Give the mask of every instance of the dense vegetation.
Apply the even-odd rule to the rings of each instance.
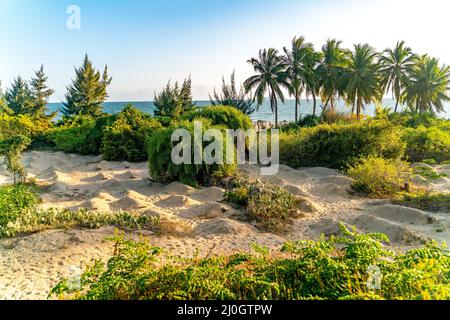
[[[396,254],[386,249],[383,244],[389,240],[384,235],[378,234],[362,235],[342,227],[343,236],[335,238],[287,243],[282,248],[282,257],[276,258],[270,255],[266,248],[255,247],[255,254],[239,253],[228,257],[188,258],[180,258],[174,261],[164,259],[161,248],[153,247],[145,240],[135,242],[120,236],[114,237],[116,252],[106,265],[99,261],[89,267],[81,277],[80,286],[71,286],[71,279],[64,280],[53,288],[51,296],[60,298],[114,300],[129,299],[138,300],[209,300],[213,299],[226,300],[232,299],[247,300],[282,299],[450,299],[450,256],[448,250],[432,243],[423,248],[412,250],[402,254]]]

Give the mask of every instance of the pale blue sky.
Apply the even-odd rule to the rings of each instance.
[[[235,69],[239,81],[243,80],[253,72],[246,60],[257,54],[260,48],[274,47],[280,50],[296,35],[303,35],[319,49],[327,38],[335,37],[344,41],[344,45],[350,47],[353,43],[367,42],[380,50],[394,45],[397,40],[404,39],[417,53],[429,53],[450,64],[450,42],[448,41],[450,2],[446,0],[375,0],[194,0],[98,0],[94,1],[82,0],[0,0],[0,79],[4,87],[9,85],[13,78],[19,74],[27,78],[43,63],[50,78],[50,85],[57,91],[50,100],[58,102],[64,97],[65,88],[74,74],[73,68],[81,63],[84,53],[88,53],[97,67],[107,64],[114,79],[109,91],[111,101],[140,100],[152,100],[154,91],[164,86],[169,79],[181,81],[187,75],[192,74],[194,99],[206,99],[214,86],[219,86],[222,74],[228,76]],[[66,29],[67,7],[73,4],[81,8],[81,30],[70,30]]]

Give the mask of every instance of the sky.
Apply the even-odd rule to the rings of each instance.
[[[368,43],[380,51],[388,47],[393,47],[398,40],[404,40],[418,54],[426,53],[439,58],[442,63],[450,64],[450,41],[448,41],[450,4],[448,0],[199,0],[38,0],[0,0],[0,79],[4,90],[18,74],[27,79],[43,64],[49,77],[49,85],[56,90],[50,101],[59,103],[64,97],[66,87],[74,76],[74,68],[82,63],[83,56],[87,53],[96,67],[102,68],[107,64],[113,80],[109,90],[110,101],[149,101],[169,81],[181,81],[190,74],[193,81],[193,97],[197,100],[207,99],[210,92],[221,84],[222,74],[227,78],[235,69],[238,82],[243,81],[254,72],[246,60],[257,55],[260,48],[274,47],[281,51],[284,46],[289,46],[293,37],[303,35],[319,49],[328,38],[336,38],[343,41],[344,46],[351,48],[355,43]],[[66,11],[71,4],[80,8],[80,29],[68,29],[67,20],[74,16]]]

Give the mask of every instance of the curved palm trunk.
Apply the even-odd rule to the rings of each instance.
[[[317,102],[316,101],[316,97],[315,93],[312,93],[313,101],[313,114],[315,117],[316,113],[316,106]]]
[[[396,99],[396,105],[395,103],[394,113],[397,113],[398,103],[399,105],[399,99]]]

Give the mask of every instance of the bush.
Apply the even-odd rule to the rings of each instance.
[[[103,115],[96,119],[94,124],[87,133],[86,136],[84,145],[81,149],[81,154],[91,154],[96,155],[101,154],[102,143],[104,135],[105,128],[113,123],[116,118],[116,115]]]
[[[253,124],[250,118],[237,109],[233,107],[227,106],[210,106],[208,107],[198,108],[187,113],[182,116],[182,120],[187,120],[192,122],[195,119],[201,118],[210,119],[213,125],[223,125],[227,129],[235,129],[233,130],[242,129],[247,130],[253,128]]]
[[[18,218],[23,210],[29,208],[34,207],[40,200],[37,193],[37,189],[35,186],[27,184],[18,184],[16,185],[9,185],[0,187],[0,237],[8,236],[11,234],[8,230],[11,226]]]
[[[408,111],[405,111],[401,113],[393,113],[389,114],[389,120],[394,123],[406,127],[413,128],[417,128],[421,126],[430,127],[439,125],[442,123],[449,122],[448,120],[440,119],[435,114],[427,112],[423,113],[416,113]]]
[[[286,222],[291,218],[296,216],[298,210],[294,196],[281,187],[269,183],[265,183],[261,181],[251,181],[245,177],[243,178],[235,178],[229,183],[225,197],[226,201],[245,207],[247,213],[251,220],[255,220],[262,229],[271,231],[275,230],[281,225]]]
[[[99,260],[89,267],[81,277],[80,286],[71,286],[71,279],[64,279],[51,290],[51,296],[63,299],[110,300],[280,300],[307,299],[391,299],[414,300],[419,299],[446,300],[450,299],[450,256],[449,251],[434,244],[406,252],[397,254],[384,248],[383,243],[389,240],[383,235],[379,234],[362,235],[343,228],[343,236],[335,238],[287,243],[283,246],[281,255],[270,257],[265,249],[256,247],[254,254],[240,253],[229,256],[170,260],[161,255],[161,248],[152,247],[146,239],[136,242],[117,236],[111,240],[115,242],[116,249],[107,264]],[[383,276],[378,279],[371,277],[374,273],[369,270],[378,270]],[[379,289],[371,289],[367,284],[374,280]]]
[[[405,206],[416,208],[422,210],[434,212],[443,212],[450,213],[450,194],[446,194],[423,192],[418,192],[416,193],[406,193],[395,199],[394,203]]]
[[[89,154],[86,148],[86,139],[88,135],[91,130],[95,125],[95,120],[90,116],[85,115],[81,116],[75,116],[71,118],[68,121],[62,122],[58,126],[48,133],[48,139],[54,143],[57,149],[67,153]]]
[[[146,138],[161,127],[160,123],[145,114],[131,105],[128,105],[116,116],[113,122],[104,129],[103,134],[101,152],[105,160],[114,161],[127,161],[136,162],[147,160],[146,142]]]
[[[177,165],[172,162],[172,150],[174,146],[178,144],[171,141],[173,132],[178,129],[185,129],[189,131],[192,138],[194,134],[194,123],[184,121],[175,124],[170,127],[158,131],[149,138],[147,143],[148,147],[149,168],[151,177],[157,181],[165,183],[176,181],[180,181],[187,184],[195,186],[199,184],[202,185],[208,185],[220,178],[232,174],[237,166],[229,164],[216,164],[208,165],[203,162],[200,164],[183,164]],[[202,121],[202,125],[203,134],[206,130],[215,128],[223,131],[223,127],[212,126],[211,121],[206,119],[199,118],[198,121]],[[226,155],[226,144],[221,140],[223,147],[223,155]],[[191,143],[192,161],[194,158],[194,143]],[[203,142],[203,148],[210,144]]]
[[[358,163],[348,169],[347,174],[356,181],[351,185],[355,190],[367,193],[368,194],[378,196],[390,196],[398,193],[405,189],[405,185],[410,182],[412,173],[408,163],[398,160],[389,160],[372,156],[361,159]]]
[[[327,111],[323,112],[321,116],[321,121],[322,123],[333,124],[349,124],[357,122],[357,119],[355,115],[350,113],[331,111]]]
[[[10,137],[19,135],[26,136],[32,138],[37,135],[44,133],[50,129],[50,123],[44,119],[34,119],[27,115],[19,115],[15,116],[9,115],[5,113],[0,113],[0,139],[5,139]]]
[[[395,159],[403,156],[404,144],[401,140],[401,129],[385,121],[368,121],[361,123],[342,125],[335,124],[331,125],[325,124],[319,125],[313,128],[304,128],[297,134],[280,134],[280,162],[286,165],[296,168],[302,167],[321,166],[339,169],[345,168],[350,164],[354,163],[357,159],[371,155],[377,155],[389,159]]]
[[[13,136],[4,140],[0,141],[0,155],[3,155],[5,158],[6,169],[13,174],[14,178],[14,185],[19,179],[19,182],[24,183],[26,182],[26,177],[27,175],[25,169],[22,164],[22,152],[28,147],[31,142],[30,138],[26,136],[20,135],[16,135],[18,136]]]
[[[450,159],[450,131],[445,131],[435,127],[426,128],[426,127],[421,126],[419,127],[406,129],[403,138],[406,144],[406,157],[411,162],[419,162],[425,159],[433,159],[439,163]]]

